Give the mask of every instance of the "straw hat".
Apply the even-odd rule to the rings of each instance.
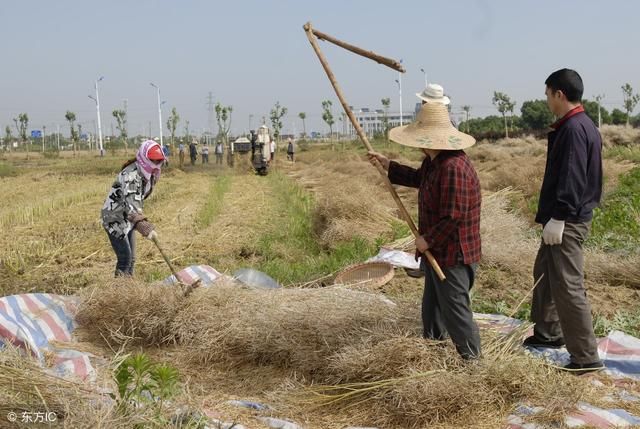
[[[459,131],[453,126],[449,117],[449,113],[446,105],[439,103],[427,103],[422,106],[415,122],[405,126],[396,127],[390,130],[389,139],[402,145],[419,148],[441,150],[457,150],[467,148],[475,144],[475,138]]]
[[[430,83],[432,84],[428,84],[424,91],[420,93],[416,93],[416,96],[422,100],[428,103],[439,103],[447,105],[450,104],[450,99],[444,95],[444,91],[441,85]]]

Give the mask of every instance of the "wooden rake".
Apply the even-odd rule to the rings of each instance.
[[[169,257],[167,255],[161,245],[157,237],[154,237],[152,240],[164,260],[168,266],[172,274],[175,278],[178,283],[183,287],[183,295],[184,297],[188,296],[191,292],[201,284],[201,279],[197,279],[197,280],[190,284],[185,284],[180,278],[174,268]]]
[[[318,57],[337,96],[345,112],[357,133],[360,139],[368,151],[374,151],[362,128],[350,109],[348,104],[327,61],[318,44],[318,39],[327,41],[356,54],[373,60],[404,74],[405,70],[400,63],[392,59],[381,56],[371,51],[368,51],[342,41],[312,28],[311,22],[307,22],[303,27],[310,43]],[[376,159],[374,165],[382,177],[387,189],[391,194],[396,203],[402,217],[409,227],[415,237],[420,237],[414,222],[388,178],[387,174],[381,164]],[[427,250],[424,254],[441,281],[445,281],[445,276],[432,254]]]

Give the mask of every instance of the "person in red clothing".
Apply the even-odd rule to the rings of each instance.
[[[391,129],[390,139],[399,144],[422,149],[426,156],[419,169],[399,164],[376,152],[368,152],[371,162],[379,161],[388,174],[391,183],[418,188],[419,237],[415,240],[416,252],[422,254],[429,249],[447,277],[441,282],[431,266],[422,258],[422,266],[425,271],[425,285],[422,303],[423,336],[428,339],[444,340],[450,337],[462,359],[474,359],[480,357],[481,348],[478,328],[473,319],[469,294],[474,282],[476,268],[481,256],[480,221],[481,197],[480,185],[477,173],[463,149],[475,144],[474,138],[455,129],[450,121],[446,103],[427,101],[422,107],[415,122],[408,125]]]

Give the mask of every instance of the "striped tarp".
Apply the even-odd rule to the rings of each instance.
[[[200,279],[201,281],[201,286],[210,286],[217,281],[227,277],[208,265],[192,265],[176,273],[185,284],[189,285]],[[176,277],[172,275],[164,280],[164,284],[176,284],[177,282]]]
[[[631,336],[618,331],[613,331],[606,337],[598,339],[598,349],[600,357],[604,362],[606,367],[605,373],[612,377],[640,380],[640,339]],[[603,409],[581,402],[578,406],[578,411],[566,417],[564,424],[568,427],[577,427],[586,426],[598,428],[619,428],[640,425],[640,417],[632,415],[621,409]],[[521,325],[523,321],[496,314],[474,314],[474,318],[481,329],[489,329],[506,334]],[[533,423],[525,423],[525,417],[540,412],[542,408],[521,405],[507,420],[507,429],[541,429],[544,427]],[[547,360],[552,364],[560,366],[569,363],[569,355],[566,349],[536,348],[528,348],[527,351],[533,355]],[[627,394],[621,394],[631,401],[640,401],[640,398]]]
[[[61,376],[74,376],[84,380],[95,378],[95,372],[90,362],[88,354],[79,351],[57,348],[49,342],[54,341],[67,343],[72,341],[71,333],[74,329],[75,298],[48,294],[35,293],[8,296],[0,298],[0,346],[11,344],[34,356],[44,366],[46,357],[48,361],[53,361],[52,373]]]

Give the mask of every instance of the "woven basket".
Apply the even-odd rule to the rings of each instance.
[[[334,282],[334,284],[341,284],[345,285],[358,284],[375,287],[381,286],[389,282],[394,277],[394,266],[386,262],[371,262],[353,265],[346,268],[336,275]]]

